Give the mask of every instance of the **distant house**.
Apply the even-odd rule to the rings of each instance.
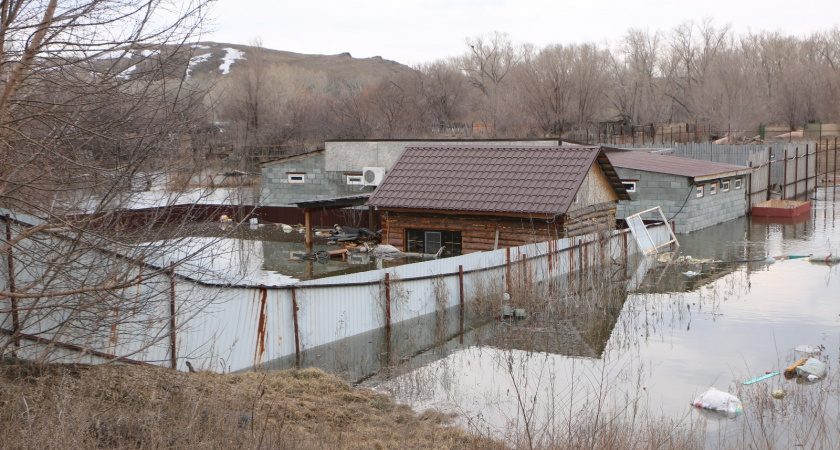
[[[617,213],[619,219],[659,205],[669,221],[675,222],[675,233],[687,233],[740,217],[745,215],[747,206],[746,194],[747,176],[751,171],[749,167],[629,150],[605,149],[607,155],[621,179],[631,199],[619,202]]]
[[[342,140],[326,141],[324,149],[267,162],[261,164],[262,182],[262,204],[266,206],[293,206],[296,202],[326,199],[372,192],[388,172],[405,148],[409,146],[444,145],[490,146],[556,146],[559,142],[555,139],[524,139],[522,140]]]
[[[381,214],[383,242],[409,252],[434,253],[443,245],[447,254],[462,254],[515,246],[593,232],[600,228],[615,229],[615,210],[619,199],[629,199],[620,180],[600,147],[488,147],[458,146],[440,147],[424,146],[406,148],[394,165],[388,176],[372,195],[367,204],[378,208]]]

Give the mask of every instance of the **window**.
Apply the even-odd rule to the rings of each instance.
[[[363,175],[361,174],[345,174],[346,184],[349,185],[363,185]]]
[[[635,193],[636,191],[637,181],[632,181],[626,180],[628,181],[622,181],[622,183],[625,189],[628,193]]]
[[[734,180],[734,189],[741,189],[742,187],[742,179],[740,178],[738,178]]]
[[[718,187],[717,183],[710,183],[709,186],[709,194],[712,195],[716,195],[717,193],[717,187]]]
[[[699,198],[703,197],[704,195],[704,185],[700,185],[696,187],[696,197]]]
[[[441,246],[446,247],[443,254],[447,256],[461,255],[461,231],[432,230],[406,229],[406,251],[413,253],[426,253],[433,254],[437,252]]]
[[[287,179],[288,183],[293,184],[301,184],[305,183],[305,173],[287,173]]]
[[[726,192],[728,192],[730,189],[730,181],[728,180],[726,180],[721,182],[721,191]]]

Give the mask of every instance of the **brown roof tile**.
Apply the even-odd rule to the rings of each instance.
[[[407,147],[383,181],[371,196],[368,205],[384,208],[400,208],[557,215],[566,213],[592,164],[610,165],[598,147]],[[610,180],[621,189],[620,179]],[[623,190],[620,195],[627,196]]]
[[[742,173],[751,169],[749,167],[666,155],[660,155],[642,151],[624,150],[611,150],[605,152],[611,163],[615,167],[684,176],[693,178],[735,173]]]

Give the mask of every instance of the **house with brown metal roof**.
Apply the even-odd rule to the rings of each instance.
[[[749,176],[752,170],[748,167],[659,154],[643,151],[613,149],[605,148],[605,152],[621,179],[630,196],[630,200],[620,201],[616,215],[620,219],[659,205],[669,221],[675,224],[675,233],[687,233],[740,217],[745,215],[747,208],[746,190]]]
[[[446,254],[463,254],[509,247],[589,233],[601,229],[614,229],[617,200],[629,198],[620,179],[600,147],[584,146],[517,147],[435,146],[412,146],[404,150],[383,182],[378,186],[367,203],[381,211],[382,241],[408,252],[436,253],[441,246],[446,247]]]

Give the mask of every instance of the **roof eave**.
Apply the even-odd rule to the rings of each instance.
[[[701,182],[724,178],[739,176],[749,174],[752,172],[752,169],[745,169],[741,170],[737,170],[728,172],[707,175],[697,176],[693,177],[694,182]]]
[[[482,216],[495,216],[506,217],[529,218],[552,219],[566,213],[549,213],[519,212],[487,211],[473,211],[449,209],[433,209],[411,208],[405,208],[381,206],[377,206],[377,209],[382,212],[398,212],[415,213],[434,214],[457,215]],[[369,203],[368,206],[376,206]]]

